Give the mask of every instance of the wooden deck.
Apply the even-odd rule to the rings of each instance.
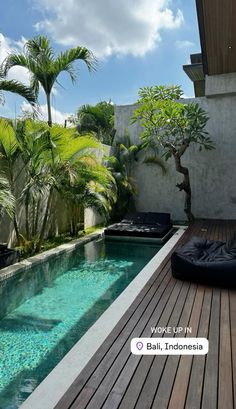
[[[168,256],[146,285],[123,317],[58,404],[55,409],[133,409],[185,409],[231,409],[236,408],[236,291],[231,289],[222,289],[194,284],[173,279],[170,270],[170,256]],[[135,356],[130,353],[130,342],[133,337],[152,337],[151,330],[153,326],[192,327],[192,336],[205,337],[209,338],[209,353],[205,356]],[[196,221],[186,232],[181,240],[182,244],[193,235],[199,235],[207,238],[223,240],[228,238],[236,228],[236,221]]]

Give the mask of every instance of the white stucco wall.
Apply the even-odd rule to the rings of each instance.
[[[104,223],[104,217],[95,210],[97,209],[90,208],[86,208],[84,212],[84,229],[87,229],[94,226],[99,225]]]
[[[188,103],[192,101],[197,102],[208,112],[210,118],[206,127],[215,145],[216,149],[212,151],[205,151],[199,152],[197,146],[191,146],[183,157],[183,165],[189,166],[192,190],[192,209],[195,217],[229,219],[236,218],[236,119],[236,96],[233,92],[228,94],[228,89],[220,94],[214,95],[214,86],[211,79],[211,96],[182,101]],[[166,163],[167,167],[167,174],[163,175],[162,170],[155,165],[146,165],[139,162],[133,167],[133,175],[136,181],[138,189],[136,200],[137,211],[166,211],[171,213],[173,220],[185,220],[184,205],[184,193],[179,191],[175,185],[182,180],[181,175],[176,173],[173,160],[171,157]],[[115,106],[115,126],[117,130],[117,136],[122,136],[126,127],[133,141],[137,141],[142,129],[138,124],[130,125],[130,119],[136,106]],[[215,84],[222,82],[222,78],[215,78]],[[232,74],[228,80],[232,81]]]

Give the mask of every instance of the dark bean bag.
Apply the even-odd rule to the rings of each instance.
[[[236,231],[232,238],[227,242],[209,240],[199,237],[194,236],[188,243],[178,249],[172,254],[171,259],[172,275],[176,278],[185,280],[226,286],[231,284],[235,286],[236,284]]]

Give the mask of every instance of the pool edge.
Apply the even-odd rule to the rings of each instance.
[[[144,286],[155,272],[158,267],[180,239],[186,230],[186,228],[180,227],[168,241],[140,272],[128,286],[117,298],[91,327],[49,374],[37,387],[27,399],[20,407],[20,409],[50,409],[54,409],[56,405],[89,361],[99,348],[132,303]]]
[[[29,269],[34,266],[45,262],[53,257],[56,257],[68,251],[72,251],[83,244],[85,244],[90,241],[94,240],[102,236],[104,229],[99,229],[98,231],[89,234],[84,237],[79,238],[63,244],[43,252],[28,258],[19,262],[15,263],[0,270],[0,282],[12,277],[24,271]]]

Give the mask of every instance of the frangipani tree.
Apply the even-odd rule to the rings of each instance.
[[[189,169],[182,164],[182,157],[191,144],[198,144],[200,152],[204,148],[209,150],[215,148],[205,128],[208,120],[206,112],[196,103],[186,103],[178,101],[182,94],[182,89],[178,86],[154,86],[141,88],[139,92],[139,105],[134,114],[132,122],[139,120],[144,130],[141,137],[144,141],[144,145],[149,146],[155,145],[163,149],[163,155],[167,161],[171,157],[174,159],[176,171],[184,176],[182,182],[177,184],[178,189],[185,192],[185,201],[184,210],[190,222],[194,219],[191,207],[191,186],[190,182]]]
[[[74,84],[77,78],[77,72],[75,66],[75,62],[78,60],[84,61],[90,71],[94,70],[96,65],[96,60],[91,51],[84,47],[79,46],[62,52],[57,56],[51,46],[48,38],[44,36],[38,36],[28,40],[25,45],[25,49],[24,53],[12,53],[5,59],[4,66],[4,74],[7,74],[10,69],[15,66],[20,66],[28,69],[31,76],[31,86],[37,97],[39,92],[39,86],[41,85],[46,95],[47,106],[48,110],[48,125],[52,127],[51,98],[52,89],[55,83],[58,83],[58,77],[63,71],[67,73]]]

